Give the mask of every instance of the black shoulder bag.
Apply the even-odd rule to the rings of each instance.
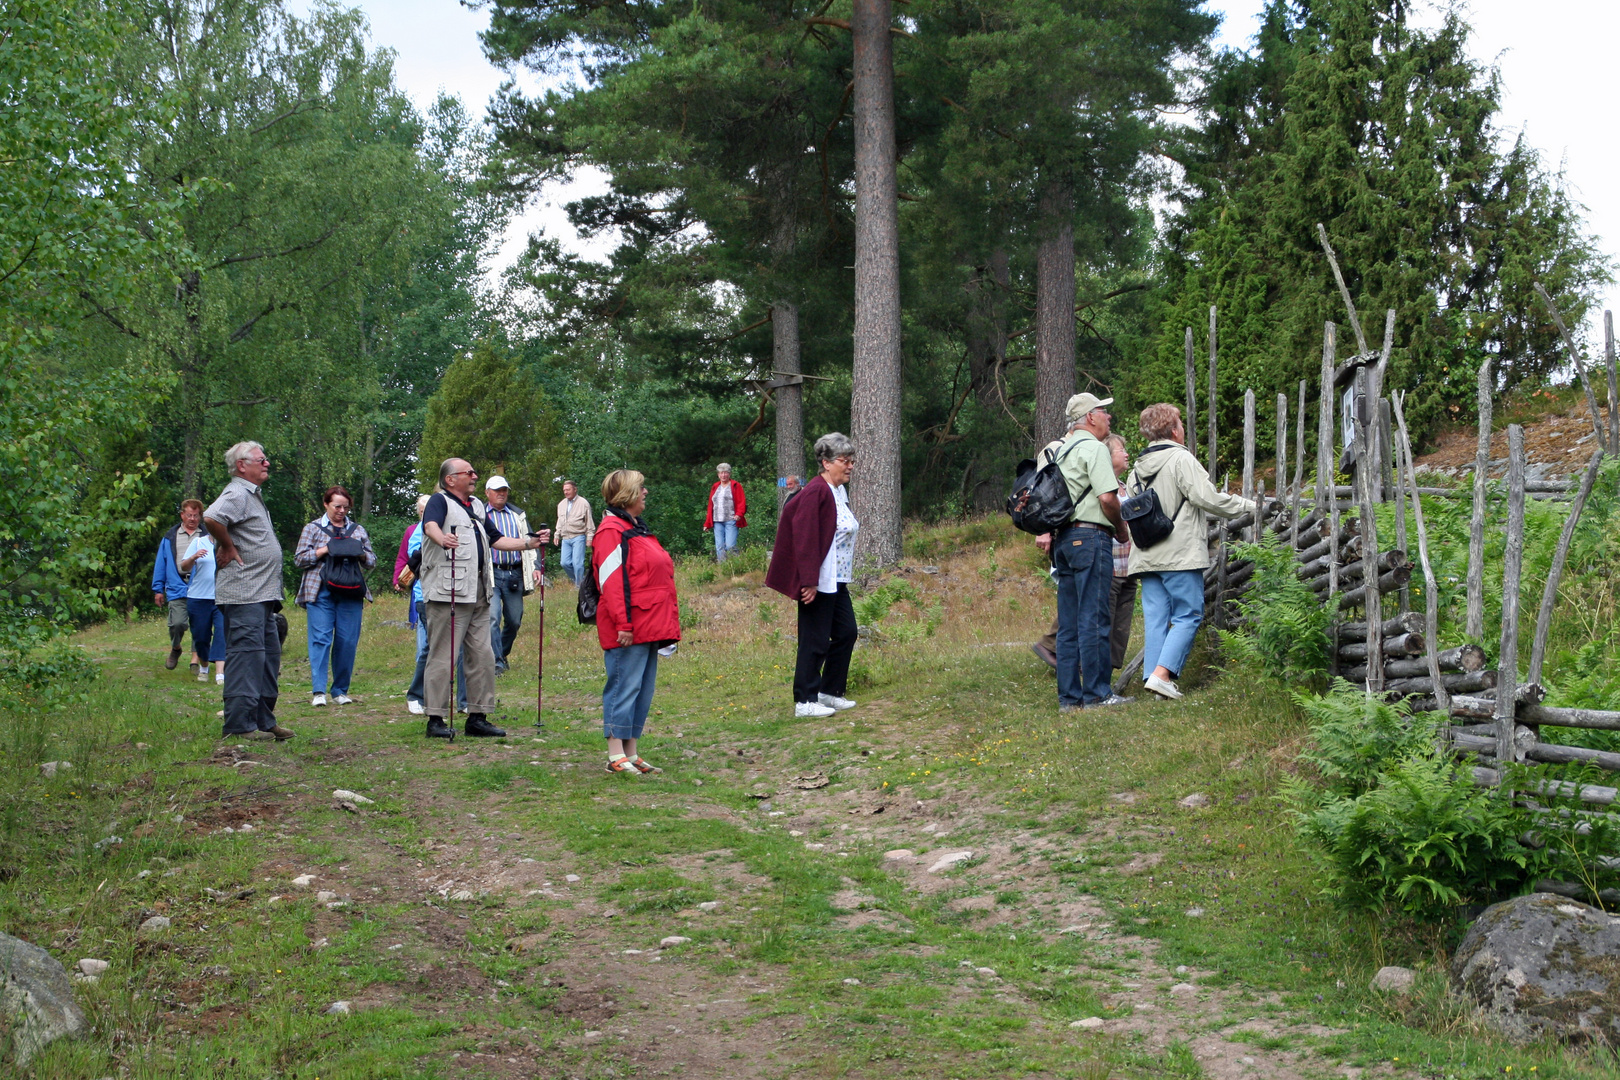
[[[323,560],[322,585],[327,588],[334,599],[362,601],[366,594],[364,559],[364,544],[349,534],[352,524],[341,531],[328,524],[323,527],[332,536],[327,545],[328,552]]]
[[[1154,477],[1143,479],[1139,474],[1135,492],[1120,504],[1121,516],[1128,525],[1132,544],[1145,549],[1152,548],[1169,537],[1174,529],[1174,519],[1163,510],[1157,491],[1151,486],[1151,482],[1159,474],[1155,473]],[[1162,444],[1147,448],[1143,454],[1151,452],[1173,444]]]

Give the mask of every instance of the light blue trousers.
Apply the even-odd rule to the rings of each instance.
[[[1143,679],[1152,674],[1156,667],[1163,666],[1174,676],[1180,676],[1203,618],[1204,602],[1203,574],[1199,569],[1143,573],[1139,579],[1144,621]]]

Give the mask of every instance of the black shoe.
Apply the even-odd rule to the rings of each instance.
[[[173,670],[176,668],[181,655],[181,649],[177,648],[172,648],[168,656],[164,667],[169,670]]]
[[[464,724],[464,733],[469,737],[505,737],[507,732],[489,723],[483,714],[469,714]]]
[[[443,738],[453,742],[455,735],[454,729],[445,723],[441,717],[431,716],[427,720],[426,736],[430,738]]]

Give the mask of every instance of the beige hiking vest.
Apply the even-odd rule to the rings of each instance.
[[[474,501],[475,514],[469,514],[457,500],[447,495],[445,499],[447,507],[444,531],[457,536],[460,542],[452,560],[451,553],[424,535],[421,564],[422,568],[421,582],[424,602],[451,602],[453,584],[455,602],[475,603],[493,596],[493,559],[484,529],[482,503]],[[477,574],[481,551],[484,572],[480,579]]]

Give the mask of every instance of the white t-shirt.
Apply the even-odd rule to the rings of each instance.
[[[838,584],[853,581],[853,558],[859,525],[849,506],[846,486],[840,485],[831,488],[835,500],[836,514],[835,536],[819,571],[817,591],[821,593],[836,593]]]

